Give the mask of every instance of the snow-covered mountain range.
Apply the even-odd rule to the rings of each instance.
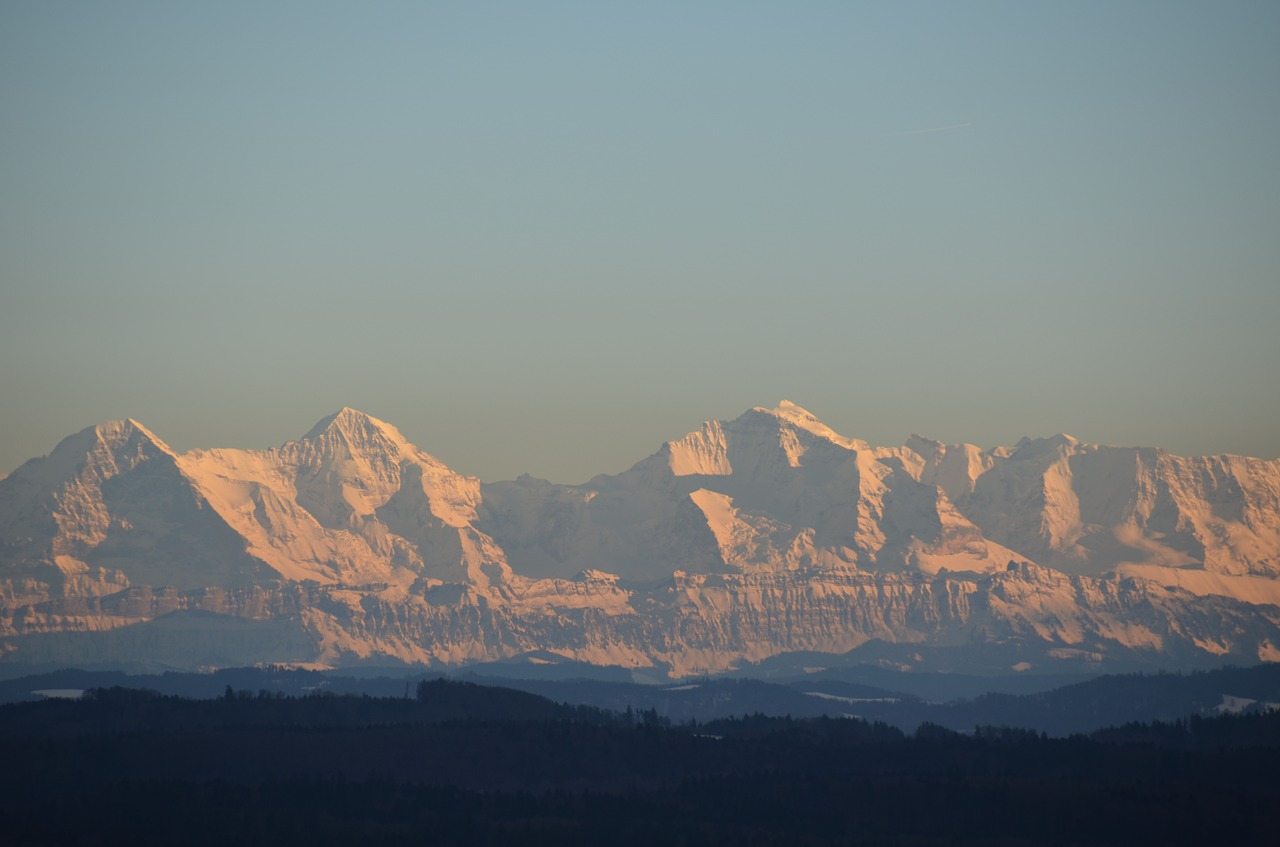
[[[803,409],[786,401],[690,432],[622,473],[570,487],[528,477],[490,484],[456,473],[411,443],[393,425],[345,408],[276,450],[175,450],[132,419],[89,427],[0,479],[0,662],[15,666],[61,665],[184,668],[264,662],[340,665],[361,662],[446,664],[528,657],[535,661],[577,660],[680,675],[718,672],[783,655],[846,654],[883,660],[1003,668],[1147,665],[1165,667],[1280,659],[1280,462],[1229,456],[1181,459],[1158,449],[1085,445],[1063,434],[988,451],[913,437],[901,448],[876,448],[833,431]]]

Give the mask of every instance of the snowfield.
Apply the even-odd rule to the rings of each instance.
[[[1088,445],[1063,434],[989,450],[913,437],[902,447],[878,448],[834,432],[796,404],[785,402],[701,427],[620,473],[571,487],[529,477],[488,484],[456,473],[406,439],[394,426],[344,408],[298,439],[271,450],[212,449],[179,454],[132,419],[90,427],[0,479],[0,661],[15,664],[127,664],[182,667],[285,661],[337,665],[366,661],[454,664],[546,651],[582,662],[708,674],[787,653],[847,653],[869,644],[918,645],[946,650],[1023,649],[1033,664],[1143,660],[1168,667],[1204,661],[1276,661],[1280,654],[1280,463],[1234,456],[1179,458],[1158,449]]]

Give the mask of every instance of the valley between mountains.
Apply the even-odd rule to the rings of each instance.
[[[161,670],[277,663],[321,667],[571,661],[628,668],[652,678],[710,674],[782,662],[805,668],[865,660],[897,667],[996,672],[1204,667],[1280,659],[1280,462],[1233,456],[1180,458],[1158,449],[1089,445],[1061,435],[989,450],[913,437],[902,447],[882,448],[836,433],[798,405],[787,402],[707,424],[617,474],[567,486],[529,477],[489,484],[457,473],[411,443],[394,426],[348,408],[326,418],[301,438],[270,450],[212,449],[178,453],[132,419],[89,427],[0,480],[0,672],[67,666]]]

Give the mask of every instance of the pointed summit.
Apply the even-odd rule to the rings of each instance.
[[[420,451],[413,445],[392,425],[349,407],[344,407],[320,421],[294,446],[302,451],[301,464],[311,468],[310,474],[326,478],[340,479],[359,488],[367,484],[384,491],[379,503],[399,488],[399,465],[402,460],[419,458]]]
[[[783,398],[774,409],[770,410],[773,414],[783,417],[812,420],[814,421],[818,420],[812,413],[795,403]]]
[[[98,468],[97,473],[105,477],[113,476],[121,470],[133,467],[145,460],[166,457],[171,460],[176,458],[176,454],[165,442],[136,420],[125,419],[98,423],[88,427],[62,440],[46,458],[30,460],[11,475],[17,478],[40,480],[39,486],[55,486],[84,472],[85,468]]]
[[[326,434],[343,434],[348,436],[358,433],[378,432],[396,442],[403,443],[406,439],[393,425],[350,407],[344,407],[322,419],[314,425],[302,439],[308,441],[317,439]]]
[[[680,439],[667,442],[659,452],[639,465],[656,460],[656,466],[664,466],[676,476],[699,475],[730,475],[739,462],[745,467],[753,467],[765,456],[782,449],[789,466],[797,466],[811,435],[848,450],[865,450],[869,448],[865,441],[849,438],[837,433],[804,408],[788,400],[782,400],[775,408],[753,407],[732,421],[708,421],[701,428]]]
[[[95,429],[100,441],[114,450],[131,450],[157,452],[173,457],[177,455],[173,449],[144,425],[132,418],[118,421],[111,421],[98,424]]]
[[[840,446],[850,449],[867,449],[868,445],[864,441],[844,436],[834,431],[810,412],[797,404],[784,399],[774,408],[754,407],[738,419],[742,420],[752,416],[767,416],[809,433],[828,440]]]
[[[104,438],[141,436],[159,444],[165,443],[143,424],[132,418],[125,419],[100,422],[93,428],[99,436]]]
[[[313,445],[324,453],[330,453],[341,444],[339,452],[392,461],[405,457],[418,456],[422,452],[414,445],[393,425],[350,407],[345,407],[322,419],[301,439],[302,443]]]
[[[132,418],[100,422],[64,439],[55,447],[54,454],[68,450],[86,452],[98,444],[114,449],[133,443],[150,445],[164,453],[175,455],[174,451],[167,444],[144,425]]]
[[[260,574],[258,565],[243,554],[243,544],[223,521],[204,507],[207,502],[171,448],[135,419],[100,422],[62,441],[49,456],[26,463],[11,476],[0,496],[0,546],[17,551],[18,565],[38,573],[52,563],[56,590],[102,595],[118,591],[132,584],[173,586],[183,590],[209,586],[238,587],[250,584]]]

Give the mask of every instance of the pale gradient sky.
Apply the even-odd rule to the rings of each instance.
[[[0,473],[47,452],[63,437],[99,420],[134,416],[176,447],[278,445],[345,404],[385,419],[454,468],[490,481],[527,472],[567,483],[622,469],[702,422],[791,398],[844,434],[899,445],[911,432],[988,447],[1063,430],[1090,442],[1159,445],[1179,454],[1280,454],[1280,2],[507,2],[8,2],[0,13]]]

